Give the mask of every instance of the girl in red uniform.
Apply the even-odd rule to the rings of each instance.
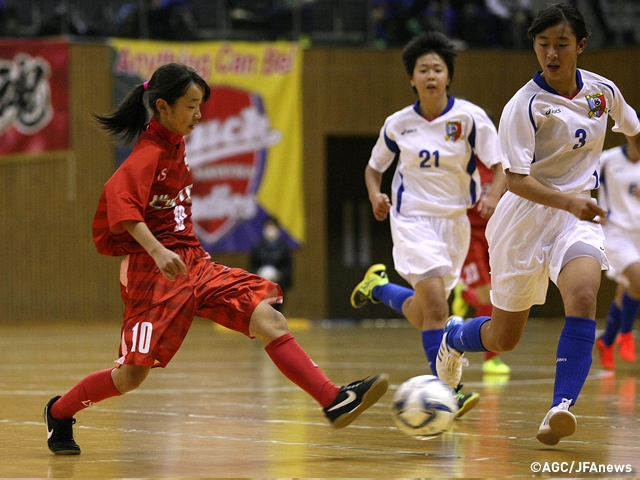
[[[74,442],[72,427],[77,412],[100,401],[134,390],[144,381],[152,367],[165,367],[178,350],[196,315],[260,340],[274,363],[286,377],[308,393],[323,407],[326,416],[335,428],[345,427],[383,395],[388,387],[388,377],[382,374],[341,387],[332,383],[307,355],[289,332],[286,319],[270,305],[282,302],[282,291],[278,285],[241,269],[227,267],[211,261],[209,254],[203,249],[193,231],[190,193],[193,182],[185,151],[184,136],[192,132],[201,116],[200,105],[209,99],[210,88],[194,69],[173,62],[159,67],[149,81],[135,87],[112,115],[94,115],[103,129],[128,141],[137,140],[131,154],[106,183],[93,221],[93,238],[99,252],[106,255],[123,256],[120,272],[121,290],[125,308],[121,335],[120,356],[115,367],[96,372],[83,379],[64,396],[51,398],[44,410],[49,449],[55,454],[80,454],[80,447]],[[146,94],[153,116],[149,122],[144,100]]]

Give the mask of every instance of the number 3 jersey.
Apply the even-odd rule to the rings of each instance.
[[[479,158],[488,167],[502,161],[496,128],[484,111],[470,102],[449,96],[447,106],[440,116],[430,121],[421,115],[418,102],[393,114],[386,119],[369,160],[369,166],[380,173],[386,171],[397,157],[398,161],[392,183],[392,203],[397,212],[405,216],[455,217],[465,213],[480,197],[480,177],[476,167]]]
[[[191,217],[191,200],[190,193],[193,182],[186,157],[183,137],[169,131],[153,118],[140,135],[129,156],[105,184],[93,222],[93,238],[99,252],[106,255],[116,256],[144,252],[143,247],[123,228],[121,221],[144,221],[154,236],[167,248],[200,246],[199,241],[195,235]]]
[[[512,97],[503,110],[498,130],[504,158],[503,168],[514,173],[530,175],[543,185],[557,191],[578,193],[599,187],[599,156],[602,150],[609,114],[615,122],[613,130],[631,136],[640,132],[640,125],[635,112],[625,101],[617,86],[607,79],[591,72],[577,69],[578,92],[570,98],[558,93],[546,83],[539,72]]]

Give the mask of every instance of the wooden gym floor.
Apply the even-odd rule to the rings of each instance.
[[[595,361],[578,404],[572,410],[578,418],[577,433],[551,448],[534,439],[539,425],[550,406],[557,341],[562,320],[531,319],[518,349],[502,357],[513,369],[509,378],[483,376],[480,367],[482,354],[468,354],[471,364],[463,377],[465,388],[482,394],[478,407],[456,422],[453,431],[428,441],[414,440],[393,427],[389,403],[397,386],[410,377],[427,373],[419,333],[402,321],[370,321],[348,325],[323,321],[292,321],[292,331],[300,343],[334,382],[343,384],[383,371],[390,375],[391,387],[381,401],[343,431],[330,428],[317,403],[282,377],[258,343],[197,318],[182,348],[165,370],[155,369],[139,389],[124,396],[102,402],[76,415],[75,437],[84,452],[78,457],[53,456],[47,448],[42,409],[52,396],[64,393],[85,375],[110,366],[118,351],[120,321],[75,323],[46,322],[0,324],[0,473],[2,477],[155,477],[291,477],[391,478],[424,477],[627,477],[640,475],[640,425],[636,412],[639,365],[619,363],[616,372],[604,372]],[[592,469],[624,468],[623,474],[607,473]],[[536,463],[550,470],[535,473]]]

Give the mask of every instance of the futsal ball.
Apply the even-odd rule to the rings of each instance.
[[[457,415],[458,404],[453,390],[438,378],[431,375],[423,375],[409,379],[400,386],[395,393],[392,403],[392,415],[396,425],[405,434],[421,439],[433,438],[450,429]]]

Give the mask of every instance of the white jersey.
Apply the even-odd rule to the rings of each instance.
[[[599,186],[599,157],[602,149],[607,127],[607,116],[611,116],[616,123],[612,130],[631,136],[640,132],[640,123],[635,112],[625,101],[617,86],[608,79],[588,71],[577,69],[578,93],[571,98],[561,95],[554,91],[538,73],[514,95],[504,108],[499,125],[499,135],[504,158],[503,168],[514,173],[530,175],[546,187],[559,191],[575,193],[591,190]]]
[[[454,217],[463,214],[479,200],[481,183],[476,164],[479,158],[488,168],[502,161],[496,128],[484,111],[473,103],[449,96],[448,106],[440,116],[430,121],[419,113],[419,102],[394,113],[386,119],[369,160],[369,166],[379,172],[384,172],[390,167],[397,155],[398,161],[392,184],[392,203],[397,212],[405,216]]]
[[[640,188],[640,162],[630,162],[627,153],[627,145],[604,151],[600,157],[601,163],[601,188],[599,192],[599,205],[608,211],[608,221],[626,230],[640,232],[640,199],[637,195]],[[605,227],[605,236],[607,231]]]

